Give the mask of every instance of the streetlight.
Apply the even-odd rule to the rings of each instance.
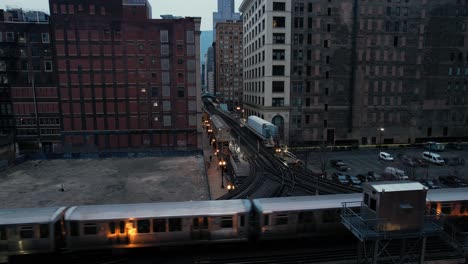
[[[219,165],[221,169],[221,180],[222,180],[221,184],[221,188],[224,189],[223,173],[226,165],[226,163],[222,158],[219,162]]]
[[[380,161],[380,155],[382,144],[382,137],[384,130],[384,129],[385,128],[381,127],[377,130],[379,130],[379,152],[378,157]]]
[[[234,184],[229,183],[227,186],[228,191],[234,190],[235,188]]]

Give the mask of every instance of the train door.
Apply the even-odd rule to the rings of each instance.
[[[192,240],[209,240],[210,238],[209,228],[208,217],[196,217],[192,219],[192,221],[191,236]]]
[[[54,238],[53,236],[54,242],[55,250],[60,250],[65,248],[64,226],[64,225],[63,221],[56,221],[54,225],[53,226],[54,234]]]
[[[311,233],[316,231],[315,219],[313,211],[307,211],[303,212],[299,212],[298,218],[297,233],[298,234],[304,234]]]

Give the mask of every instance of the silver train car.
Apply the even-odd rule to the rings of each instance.
[[[356,202],[356,207],[363,198],[361,193],[345,194],[273,198],[179,202],[74,206],[70,207],[0,209],[0,258],[14,255],[55,252],[60,249],[70,251],[94,250],[116,248],[158,247],[158,246],[220,243],[239,241],[252,242],[285,238],[318,237],[350,233],[342,226],[340,215],[343,202]],[[458,219],[467,219],[468,188],[427,190],[427,206],[453,217],[462,216]]]
[[[99,248],[129,248],[168,245],[190,244],[235,241],[248,241],[248,230],[249,214],[252,206],[248,200],[223,200],[221,201],[205,201],[133,204],[100,205],[80,206],[71,207],[65,214],[65,220],[67,235],[67,246],[69,250],[83,250]]]
[[[63,227],[62,222],[66,207],[50,207],[46,208],[26,208],[0,209],[0,261],[3,261],[9,255],[16,255],[54,252],[58,249],[64,246]]]
[[[263,198],[253,200],[255,215],[259,217],[257,220],[259,226],[258,231],[258,236],[259,240],[265,240],[283,238],[294,238],[305,237],[326,236],[330,234],[344,233],[348,231],[341,223],[340,214],[343,202],[358,202],[362,200],[363,193],[356,193],[354,194],[342,194],[332,195],[310,196],[285,197],[277,198]]]

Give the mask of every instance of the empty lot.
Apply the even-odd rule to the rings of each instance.
[[[93,204],[137,203],[148,202],[202,200],[208,200],[209,196],[206,178],[203,168],[203,161],[201,156],[187,157],[116,158],[102,159],[51,160],[45,161],[28,161],[19,165],[0,172],[0,208],[29,207],[61,206]]]

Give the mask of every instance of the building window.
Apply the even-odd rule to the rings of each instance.
[[[285,50],[275,49],[273,51],[273,60],[284,60],[285,58]]]
[[[95,14],[95,5],[91,4],[89,6],[89,14]]]
[[[286,24],[285,26],[285,17],[273,17],[273,28],[285,28]]]
[[[273,81],[272,84],[272,89],[273,93],[283,93],[284,91],[284,81]]]
[[[161,45],[161,55],[169,55],[169,45]]]
[[[284,72],[285,68],[284,70],[285,67],[281,65],[274,65],[272,69],[273,76],[284,76]]]
[[[285,11],[286,9],[286,4],[283,2],[273,2],[273,11]]]
[[[285,34],[283,33],[273,33],[273,44],[284,44],[285,42]]]
[[[194,43],[194,31],[186,31],[186,42],[189,43]]]
[[[284,98],[272,98],[272,107],[280,107],[284,106]]]
[[[178,87],[177,90],[177,97],[185,97],[185,87]]]
[[[160,42],[163,43],[167,43],[169,42],[168,35],[168,31],[166,30],[160,30]]]
[[[6,41],[9,42],[14,42],[14,33],[12,32],[6,32]]]
[[[44,64],[44,68],[46,72],[51,72],[53,70],[52,67],[52,62],[50,61],[45,61]]]

